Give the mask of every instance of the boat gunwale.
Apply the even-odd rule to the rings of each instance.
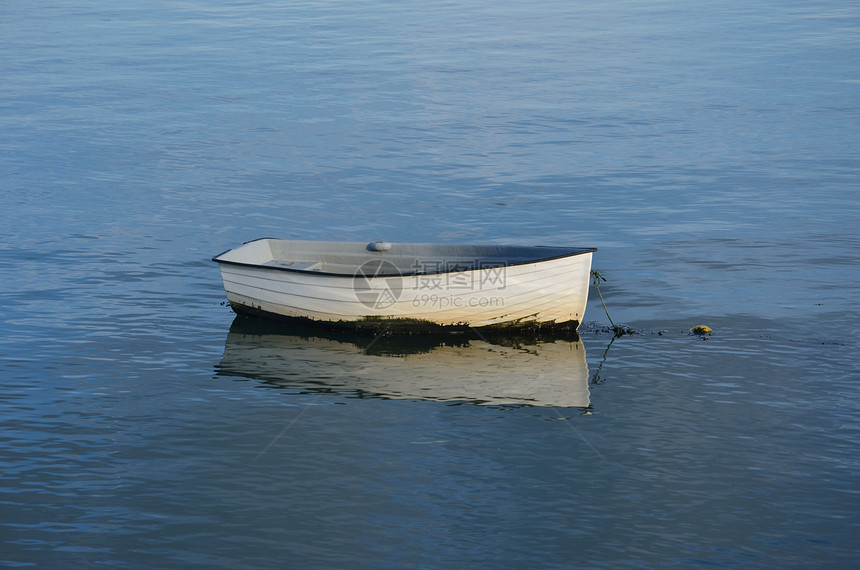
[[[565,254],[513,262],[507,262],[503,265],[499,265],[482,268],[454,269],[438,271],[424,272],[415,271],[402,273],[387,273],[374,275],[374,278],[401,277],[409,277],[419,275],[437,275],[497,268],[502,267],[514,267],[522,265],[541,263],[596,252],[598,248],[569,248],[575,250]],[[280,271],[331,277],[338,277],[355,278],[356,273],[337,273],[314,270],[299,269],[288,267],[218,259],[224,255],[240,248],[231,248],[211,258],[211,261],[222,264],[244,267],[249,267],[275,271]],[[472,247],[516,247],[566,249],[562,246],[514,246],[494,244],[419,244],[423,245],[438,245],[447,246],[468,245]],[[289,241],[303,241],[301,240],[280,240],[276,238],[259,238],[243,243],[243,246],[259,241],[266,240]],[[330,242],[334,243],[348,243],[346,242]],[[383,256],[378,259],[385,259]]]

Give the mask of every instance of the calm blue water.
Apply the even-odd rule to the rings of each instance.
[[[511,2],[504,0],[464,2],[12,1],[0,7],[0,304],[0,564],[11,567],[220,568],[491,568],[666,567],[845,568],[860,560],[860,362],[856,330],[860,312],[860,8],[849,2]],[[611,341],[599,298],[590,299],[582,341],[562,357],[545,347],[425,347],[403,354],[350,339],[319,338],[233,320],[211,255],[261,236],[307,239],[515,243],[599,247],[594,264],[608,279],[601,289],[613,318],[643,332]],[[568,379],[587,400],[571,402],[542,391],[534,404],[481,405],[498,369],[498,379]],[[700,323],[716,331],[706,342],[685,333]],[[445,402],[449,382],[463,398]]]

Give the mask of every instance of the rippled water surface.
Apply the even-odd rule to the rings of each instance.
[[[860,394],[856,332],[860,291],[860,155],[860,10],[846,2],[464,2],[112,2],[5,2],[0,20],[0,236],[0,342],[0,564],[11,567],[222,568],[533,568],[707,566],[773,568],[850,568],[860,556]],[[639,333],[612,339],[600,300],[592,294],[580,338],[528,340],[465,338],[443,342],[334,335],[238,319],[228,310],[212,255],[262,236],[308,239],[546,244],[599,247],[593,264],[608,280],[600,286],[611,315]],[[687,332],[700,323],[715,331],[706,341]]]

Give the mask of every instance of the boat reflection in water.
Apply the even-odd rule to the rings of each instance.
[[[234,321],[227,337],[223,358],[217,370],[218,375],[255,379],[280,387],[305,392],[337,392],[392,399],[418,399],[486,405],[514,405],[568,407],[587,407],[589,403],[588,374],[584,345],[575,332],[564,338],[544,339],[520,336],[503,338],[474,334],[427,336],[374,336],[296,326],[239,316]]]

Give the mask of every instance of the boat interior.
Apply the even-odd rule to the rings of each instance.
[[[332,242],[270,239],[266,238],[246,243],[240,247],[215,256],[214,261],[236,264],[274,267],[292,270],[334,274],[355,275],[364,265],[375,276],[429,274],[515,265],[592,252],[594,248],[576,248],[532,246],[495,245],[429,244],[379,242]]]

